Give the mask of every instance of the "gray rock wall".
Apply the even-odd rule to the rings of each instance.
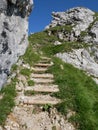
[[[54,27],[58,25],[59,26],[65,25],[69,25],[73,26],[73,30],[75,34],[75,36],[79,36],[81,32],[81,31],[85,31],[93,21],[94,21],[93,16],[95,13],[89,9],[81,7],[78,7],[70,9],[68,11],[64,12],[53,12],[52,15],[53,19],[50,24],[46,27],[46,29],[49,28]]]
[[[52,27],[59,26],[64,26],[68,25],[72,27],[71,31],[69,32],[66,31],[66,29],[63,29],[63,31],[58,31],[58,35],[59,39],[64,39],[66,41],[70,40],[71,41],[80,41],[80,40],[87,43],[91,43],[98,44],[98,16],[94,16],[97,14],[89,9],[81,7],[77,7],[75,8],[69,9],[68,11],[64,12],[53,12],[52,15],[53,19],[49,25],[45,27],[47,28],[45,29],[48,29]],[[86,34],[82,36],[81,34],[85,33]]]
[[[4,0],[0,1],[0,89],[1,89],[3,85],[6,81],[7,80],[7,76],[9,75],[12,64],[14,64],[18,59],[20,55],[23,55],[28,45],[28,39],[27,41],[28,33],[28,17],[32,9],[33,1],[31,0]]]

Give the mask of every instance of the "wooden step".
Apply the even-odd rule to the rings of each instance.
[[[33,74],[32,72],[31,77],[34,78],[50,78],[50,79],[54,77],[53,75],[48,73],[44,74]]]
[[[32,97],[30,96],[23,96],[20,98],[20,102],[24,104],[33,105],[41,105],[48,104],[55,105],[59,103],[60,103],[60,99],[54,98],[56,97],[52,97],[49,95],[37,95],[33,96]]]
[[[32,86],[28,87],[27,87],[23,90],[25,91],[29,91],[42,92],[58,92],[59,90],[57,85],[38,85],[34,86],[30,87]]]
[[[32,78],[32,79],[35,83],[36,84],[46,84],[53,83],[54,80],[50,79],[45,79],[39,78],[41,79],[37,78]]]

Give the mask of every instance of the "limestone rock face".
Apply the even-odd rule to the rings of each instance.
[[[28,31],[28,17],[32,9],[33,1],[31,0],[4,0],[0,1],[0,90],[3,84],[4,84],[6,80],[8,75],[9,75],[10,69],[12,65],[13,64],[17,61],[20,55],[23,55],[28,45],[28,39],[27,41]]]
[[[57,56],[57,57],[61,58],[64,62],[69,63],[80,69],[84,70],[89,74],[95,77],[98,77],[98,71],[97,67],[98,69],[98,65],[95,61],[94,58],[90,56],[89,52],[85,49],[74,49],[73,52],[65,53],[67,52],[62,53],[58,53]]]
[[[65,12],[53,12],[52,15],[53,19],[50,25],[45,28],[47,28],[54,27],[58,25],[59,26],[65,25],[69,25],[73,26],[73,31],[75,34],[75,36],[79,36],[81,32],[81,31],[85,31],[85,29],[87,29],[91,23],[92,23],[94,19],[93,18],[94,12],[86,8],[80,7],[75,7],[77,8],[73,8]]]
[[[82,41],[88,43],[92,43],[90,42],[97,44],[98,44],[98,14],[97,14],[89,9],[81,7],[77,7],[75,8],[69,9],[68,11],[62,12],[53,12],[52,15],[53,19],[49,25],[45,27],[47,28],[45,29],[50,29],[50,28],[58,26],[58,27],[63,26],[62,29],[63,30],[58,30],[58,34],[57,34],[60,40],[64,39],[66,41]],[[66,26],[70,26],[71,28],[69,32],[66,30]],[[50,32],[49,32],[50,34],[52,33]]]
[[[89,51],[83,48],[81,49],[75,49],[71,52],[67,53],[67,52],[62,53],[58,53],[56,56],[63,60],[65,62],[71,64],[76,67],[85,71],[85,73],[86,71],[88,75],[91,75],[98,85],[98,77],[97,79],[98,75],[98,68],[97,70],[98,66],[98,58],[97,60],[94,58],[98,56],[98,51],[95,46],[94,48],[93,46],[92,50],[91,47]],[[97,52],[94,54],[96,56],[91,56],[90,53],[93,53],[93,51]]]

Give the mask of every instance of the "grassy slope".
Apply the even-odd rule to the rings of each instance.
[[[69,52],[67,51],[72,51],[73,47],[75,49],[87,47],[89,47],[83,43],[72,42],[68,42],[60,41],[64,43],[61,45],[56,45],[58,46],[53,45],[54,40],[58,40],[57,36],[55,35],[48,36],[46,32],[40,32],[42,33],[37,33],[29,37],[30,41],[32,41],[32,45],[35,48],[36,52],[39,52],[39,49],[44,55],[51,56],[52,58],[54,63],[55,63],[54,66],[50,67],[49,72],[53,73],[55,76],[55,81],[57,85],[58,83],[60,90],[60,92],[52,96],[55,96],[61,98],[63,101],[64,102],[58,105],[57,106],[58,110],[63,114],[65,115],[69,109],[70,109],[76,112],[75,116],[71,117],[70,120],[74,124],[77,126],[77,129],[82,130],[98,130],[98,95],[97,97],[98,91],[98,85],[88,76],[82,71],[76,68],[69,64],[62,62],[60,59],[52,57],[59,52],[65,52],[63,51]],[[60,65],[62,65],[64,69],[61,69]]]
[[[46,55],[48,56],[52,56],[59,52],[68,52],[73,50],[71,49],[74,49],[85,48],[89,46],[90,45],[84,44],[86,43],[72,42],[66,42],[62,40],[58,39],[59,38],[55,35],[48,36],[47,33],[47,31],[42,31],[44,32],[36,33],[34,34],[29,37],[29,40],[31,44],[34,49],[32,50],[34,50],[39,54],[41,53]],[[63,43],[63,44],[55,46],[53,43],[58,40]]]
[[[90,77],[86,75],[83,71],[79,70],[71,65],[63,62],[57,58],[54,58],[53,61],[55,64],[49,70],[49,72],[53,73],[55,77],[55,83],[59,85],[60,92],[53,95],[59,98],[63,99],[63,103],[59,104],[57,107],[59,111],[65,115],[69,109],[76,112],[76,115],[70,118],[70,122],[71,120],[77,127],[79,123],[79,125],[78,129],[83,130],[98,130],[98,86]],[[62,68],[61,65],[62,65],[64,69],[60,69]]]

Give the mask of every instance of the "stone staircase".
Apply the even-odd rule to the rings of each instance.
[[[51,92],[49,93],[58,92],[59,90],[57,85],[36,85],[32,87],[29,87],[29,86],[24,89],[25,91],[29,91],[42,92],[49,92],[47,93]]]
[[[54,76],[52,74],[45,72],[49,69],[47,68],[53,64],[51,61],[51,59],[46,57],[42,57],[40,62],[39,63],[34,65],[34,67],[32,67],[33,73],[31,75],[31,80],[33,80],[35,85],[33,86],[27,86],[24,90],[24,92],[30,91],[33,92],[37,92],[36,94],[29,96],[25,96],[25,95],[20,98],[20,102],[24,104],[30,105],[34,105],[35,103],[35,105],[39,104],[37,105],[49,104],[54,105],[60,102],[60,100],[50,96],[50,93],[54,93],[59,91],[59,90],[57,85],[53,84],[54,80],[53,81]]]
[[[16,85],[17,96],[16,96],[15,100],[16,104],[12,111],[8,116],[5,123],[4,128],[0,127],[0,130],[75,130],[71,124],[72,123],[68,123],[62,115],[58,113],[57,109],[54,107],[52,106],[61,102],[61,100],[51,96],[51,93],[59,92],[59,90],[58,85],[54,84],[54,77],[52,74],[48,73],[47,72],[49,66],[53,65],[50,58],[44,57],[42,57],[40,62],[33,67],[32,68],[33,72],[30,77],[34,82],[35,83],[34,86],[30,86],[26,85],[27,82],[24,76],[22,75],[18,75],[19,82]],[[48,106],[51,106],[48,111],[42,109]],[[20,82],[23,81],[25,82],[25,86],[23,83]],[[26,93],[30,92],[30,95],[26,94]]]

